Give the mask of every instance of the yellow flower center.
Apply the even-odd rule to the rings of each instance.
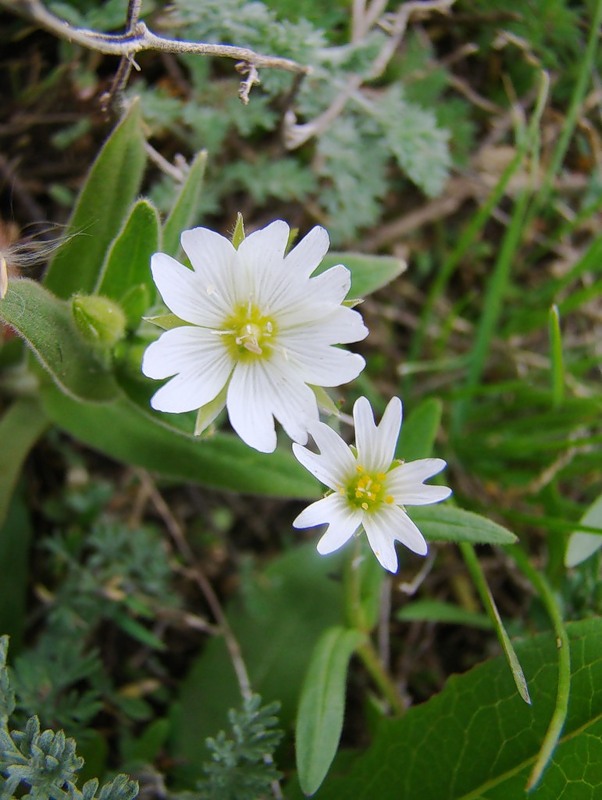
[[[233,357],[237,360],[246,360],[269,357],[273,348],[275,331],[275,325],[273,320],[263,314],[258,307],[250,301],[236,308],[233,314],[224,321],[224,328],[215,332],[222,336]]]
[[[386,492],[386,474],[381,472],[375,473],[368,472],[363,466],[357,465],[356,474],[341,491],[347,498],[350,504],[356,508],[366,511],[374,511],[384,503],[390,504],[394,503],[394,498]]]

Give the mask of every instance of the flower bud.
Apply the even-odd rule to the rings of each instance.
[[[126,320],[124,312],[116,302],[105,297],[93,295],[87,296],[77,296],[72,299],[72,311],[74,320],[79,330],[85,339],[91,342],[99,343],[109,349],[114,347],[125,335],[126,325]]]

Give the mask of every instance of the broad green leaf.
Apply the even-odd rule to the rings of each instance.
[[[561,797],[595,800],[602,780],[602,620],[598,618],[569,624],[572,670],[572,688],[568,717],[557,748],[540,784],[527,795],[525,787],[555,705],[557,674],[556,638],[548,633],[517,643],[516,648],[528,678],[534,705],[528,706],[519,698],[504,659],[497,658],[475,668],[462,676],[451,676],[442,692],[424,704],[412,708],[400,719],[383,723],[368,751],[358,757],[345,777],[329,777],[316,796],[319,800],[396,800],[402,798],[426,800],[516,800],[527,797],[536,800],[557,800]]]
[[[250,448],[234,435],[220,434],[201,440],[161,421],[158,416],[144,410],[124,395],[120,395],[114,402],[94,405],[78,403],[61,395],[52,385],[42,390],[42,402],[49,417],[59,426],[84,443],[117,460],[142,467],[176,479],[232,491],[283,497],[309,498],[317,496],[318,490],[314,480],[296,461],[289,449],[278,450],[271,454],[262,454]]]
[[[408,461],[430,457],[433,450],[436,435],[440,425],[442,410],[441,401],[435,398],[426,398],[408,416],[403,422],[396,452],[397,457]]]
[[[3,565],[2,588],[0,592],[0,632],[11,636],[11,654],[16,655],[20,649],[25,631],[27,604],[30,576],[30,545],[33,531],[30,516],[25,497],[24,485],[13,494],[13,499],[0,523],[0,564]],[[4,490],[4,485],[0,482],[0,495]],[[0,453],[0,460],[4,460],[3,449]],[[5,442],[1,431],[0,441]]]
[[[343,555],[335,554],[328,559],[321,558],[316,551],[314,541],[300,547],[296,547],[274,561],[263,571],[246,579],[239,594],[228,605],[226,611],[228,620],[239,643],[254,692],[260,693],[265,703],[277,700],[281,703],[280,721],[283,728],[292,725],[297,708],[302,683],[306,674],[313,648],[324,630],[343,623],[342,582],[336,577],[341,568]],[[178,712],[174,718],[173,751],[175,757],[189,762],[191,772],[198,775],[207,756],[197,744],[226,726],[228,709],[240,705],[240,693],[229,656],[221,637],[214,637],[204,645],[201,654],[182,685]],[[301,536],[293,531],[287,533],[292,542]]]
[[[56,253],[51,262],[45,278],[46,287],[62,298],[67,298],[76,293],[91,294],[94,289],[109,246],[121,228],[125,217],[139,190],[146,159],[141,125],[139,104],[135,101],[125,117],[115,129],[100,152],[81,191],[68,226],[68,236],[64,244]]]
[[[142,199],[135,204],[122,230],[111,246],[103,267],[95,292],[121,303],[125,298],[130,298],[128,321],[130,327],[138,327],[142,314],[146,312],[156,295],[156,291],[150,271],[150,257],[160,249],[160,225],[158,212],[149,201]],[[132,301],[132,290],[143,287],[147,290],[137,294],[138,308]]]
[[[12,325],[33,351],[40,362],[63,392],[71,397],[92,402],[104,401],[116,395],[118,388],[112,376],[95,356],[92,348],[81,336],[73,320],[69,303],[56,298],[41,285],[27,278],[11,283],[11,288],[4,300],[0,302],[0,318]]]
[[[305,795],[313,795],[322,783],[336,754],[343,725],[347,671],[351,656],[364,637],[360,631],[337,626],[324,632],[314,649],[307,674],[303,683],[296,726],[296,757],[299,780]]]
[[[338,264],[343,264],[351,271],[351,288],[349,294],[349,298],[362,298],[387,285],[405,270],[407,266],[403,260],[389,256],[369,255],[357,253],[332,251],[326,254],[320,265],[313,274],[317,275]]]
[[[207,158],[207,151],[200,151],[192,163],[173,207],[164,225],[163,234],[162,251],[176,258],[180,250],[180,237],[181,233],[195,223],[197,219],[203,181]]]
[[[9,510],[12,495],[25,459],[33,446],[42,434],[49,423],[44,411],[36,400],[28,398],[22,398],[13,403],[3,414],[0,420],[0,528],[3,524]],[[0,564],[5,563],[0,557]]]
[[[568,546],[565,558],[565,565],[568,567],[574,567],[584,561],[596,552],[602,547],[602,495],[600,495],[588,509],[581,519],[580,524],[595,527],[600,529],[600,534],[580,532],[578,531],[572,533],[569,539]]]
[[[517,542],[517,537],[512,533],[502,526],[478,514],[457,508],[451,505],[433,504],[435,505],[408,508],[408,514],[420,529],[427,540],[434,541],[467,542],[474,544],[509,545]]]
[[[464,625],[491,630],[493,626],[491,621],[487,615],[467,610],[452,603],[434,600],[419,600],[407,604],[396,613],[396,618],[401,621],[424,621],[460,625]]]

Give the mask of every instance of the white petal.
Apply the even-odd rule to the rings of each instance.
[[[421,532],[407,514],[402,509],[395,505],[388,505],[379,509],[379,514],[390,528],[394,531],[394,538],[419,555],[426,555],[428,549],[428,545]]]
[[[237,253],[230,241],[214,231],[201,227],[183,231],[181,238],[181,244],[192,264],[199,288],[199,293],[210,300],[214,308],[229,313],[238,301],[240,286],[240,273]]]
[[[383,521],[378,519],[376,514],[372,515],[364,515],[363,524],[370,546],[379,562],[383,567],[393,573],[397,571],[398,567],[398,561],[394,543],[394,538],[387,528]]]
[[[372,514],[364,514],[363,523],[370,545],[381,564],[387,569],[393,572],[397,570],[397,557],[395,553],[394,541],[398,540],[411,550],[419,555],[425,555],[428,550],[427,543],[419,530],[405,512],[396,505],[385,505]]]
[[[312,385],[332,387],[347,383],[356,378],[361,372],[365,365],[365,361],[361,356],[333,346],[312,347],[303,343],[301,335],[292,340],[283,335],[280,340],[290,362],[294,367],[303,381]]]
[[[443,459],[433,458],[428,458],[405,463],[392,470],[387,476],[387,489],[394,496],[395,502],[405,505],[422,505],[439,502],[448,498],[452,491],[448,487],[432,485],[424,485],[423,481],[432,477],[445,468],[446,463]]]
[[[286,257],[285,262],[287,269],[294,273],[302,274],[308,276],[312,274],[321,262],[329,248],[330,243],[328,234],[326,230],[320,226],[316,226],[294,247]]]
[[[339,515],[338,507],[339,507],[341,498],[335,494],[331,494],[313,503],[304,509],[295,519],[292,524],[296,529],[308,528],[330,523],[332,517]]]
[[[284,360],[279,364],[277,358],[262,366],[265,372],[266,381],[269,385],[273,413],[276,418],[283,426],[288,436],[295,441],[305,445],[308,437],[308,428],[319,420],[319,413],[315,394],[303,381],[291,364],[287,364]]]
[[[343,302],[347,295],[351,286],[351,274],[349,270],[342,265],[337,265],[316,276],[311,278],[308,283],[308,295],[314,302],[321,303],[333,303],[337,305]]]
[[[356,470],[357,462],[350,448],[338,434],[328,425],[320,422],[311,426],[309,431],[320,451],[321,457],[327,460],[333,476],[337,476],[337,486],[344,486],[350,478],[356,476]]]
[[[402,409],[401,402],[398,397],[393,397],[388,403],[379,426],[375,425],[372,411],[369,401],[364,397],[360,397],[354,404],[353,413],[356,431],[356,442],[358,453],[358,462],[368,470],[378,472],[386,472],[392,463],[401,425]]]
[[[169,256],[162,253],[155,253],[151,259],[151,269],[154,281],[165,303],[171,311],[183,320],[200,326],[211,327],[216,327],[224,316],[224,310],[215,303],[199,281],[198,275]]]
[[[361,523],[361,512],[350,508],[340,495],[333,494],[326,497],[309,506],[293,521],[293,526],[297,528],[312,527],[319,524],[328,523],[328,528],[318,543],[317,548],[320,554],[328,554],[338,549],[351,538]]]
[[[227,379],[227,373],[225,378],[218,372],[208,374],[202,371],[193,374],[189,373],[180,373],[170,380],[155,393],[151,399],[151,406],[156,410],[174,413],[181,413],[198,409],[215,398],[224,385]]]
[[[228,364],[227,373],[231,370],[233,365],[227,350],[219,337],[203,328],[188,326],[182,326],[163,332],[158,340],[149,345],[145,351],[142,363],[142,372],[148,377],[156,379],[162,379],[181,372],[192,372],[212,369],[213,364],[220,363],[224,360]]]
[[[277,317],[279,327],[287,337],[291,336],[303,338],[307,342],[314,340],[320,343],[329,344],[343,344],[362,340],[368,335],[368,330],[364,324],[361,316],[358,312],[344,306],[337,306],[330,304],[318,314],[316,307],[306,303],[297,297],[294,305],[284,313],[278,312]]]
[[[269,384],[266,382],[264,373],[256,368],[258,363],[249,363],[239,362],[234,371],[228,388],[227,407],[231,425],[241,438],[250,446],[262,452],[271,452],[275,450],[277,441],[276,437]]]
[[[322,483],[336,491],[342,484],[339,470],[332,464],[328,457],[314,453],[306,448],[294,442],[292,446],[294,455],[301,464]]]

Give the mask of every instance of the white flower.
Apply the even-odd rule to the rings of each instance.
[[[151,401],[152,408],[168,412],[187,412],[212,404],[206,415],[212,419],[226,405],[231,425],[247,444],[265,453],[276,449],[275,417],[294,441],[306,443],[308,426],[319,419],[316,397],[311,386],[335,387],[355,379],[365,365],[362,357],[332,345],[362,340],[368,333],[358,312],[341,305],[350,288],[350,271],[341,264],[310,278],[329,248],[328,232],[316,226],[285,256],[290,227],[280,219],[246,237],[236,250],[229,240],[206,228],[183,231],[181,243],[192,264],[192,271],[164,253],[154,254],[151,263],[153,278],[168,308],[188,325],[168,330],[146,349],[142,369],[146,376],[157,379],[175,376],[156,392]]]
[[[355,403],[353,411],[356,433],[356,448],[351,448],[326,424],[317,421],[309,430],[321,452],[317,454],[297,444],[293,445],[295,456],[313,474],[333,492],[306,508],[293,522],[294,527],[303,528],[328,523],[328,528],[316,546],[321,555],[331,553],[346,543],[361,525],[366,532],[370,546],[382,566],[392,572],[396,572],[398,564],[394,543],[396,539],[420,556],[427,553],[427,542],[404,510],[404,506],[429,504],[445,500],[452,491],[447,487],[423,484],[425,480],[439,473],[447,464],[443,459],[428,458],[406,463],[393,459],[402,420],[402,406],[399,398],[392,398],[383,415],[380,425],[375,425],[372,409],[366,397],[360,397]]]

